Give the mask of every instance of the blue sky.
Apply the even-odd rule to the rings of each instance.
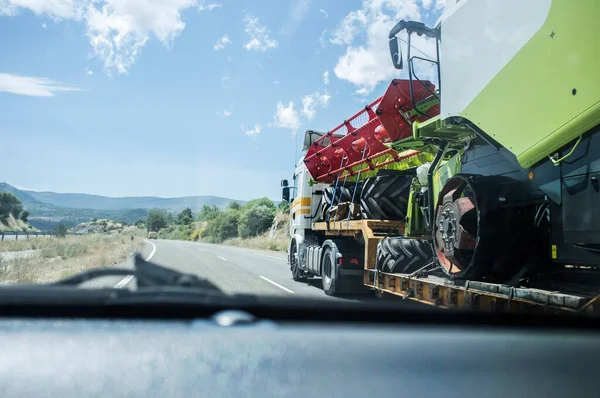
[[[258,1],[210,0],[0,0],[0,127],[3,169],[0,180],[26,189],[92,193],[111,196],[155,195],[160,196],[214,195],[242,199],[264,196],[279,199],[279,180],[290,177],[297,157],[295,141],[300,143],[305,129],[327,131],[383,93],[391,79],[402,75],[392,68],[387,47],[387,33],[398,19],[424,20],[431,27],[443,11],[444,0],[270,0]],[[428,54],[433,50],[432,43],[419,39],[414,44]]]

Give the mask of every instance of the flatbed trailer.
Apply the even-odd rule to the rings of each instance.
[[[344,221],[314,222],[311,228],[329,237],[351,237],[356,239],[356,244],[364,244],[363,283],[380,297],[392,296],[446,309],[469,309],[498,312],[550,312],[600,314],[600,297],[591,280],[600,278],[596,271],[566,266],[564,271],[551,280],[517,286],[477,281],[453,280],[435,270],[434,264],[427,269],[408,274],[382,272],[376,268],[376,255],[378,242],[386,236],[404,236],[404,223],[396,221],[364,220],[342,220]],[[582,284],[582,278],[588,282]],[[431,239],[425,236],[421,239]]]

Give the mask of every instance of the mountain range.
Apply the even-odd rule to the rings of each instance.
[[[109,219],[131,223],[147,216],[149,210],[157,208],[177,212],[189,207],[194,212],[199,212],[203,205],[215,205],[222,208],[234,200],[232,199],[214,196],[196,196],[173,198],[147,197],[110,197],[77,193],[42,192],[18,189],[8,183],[0,182],[0,192],[5,191],[13,193],[23,204],[24,208],[30,212],[29,223],[40,230],[48,230],[54,228],[60,223],[70,226],[93,219]],[[244,205],[246,201],[236,201]]]

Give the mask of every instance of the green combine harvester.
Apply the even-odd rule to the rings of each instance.
[[[295,168],[293,187],[283,180],[283,198],[291,202],[289,264],[295,281],[321,276],[326,294],[363,291],[366,286],[381,295],[390,294],[442,307],[463,307],[508,311],[536,308],[561,311],[600,311],[596,298],[600,291],[600,134],[600,30],[595,22],[600,18],[600,7],[592,0],[569,2],[565,0],[488,0],[449,1],[436,27],[430,28],[419,22],[400,21],[389,34],[393,66],[407,70],[408,79],[394,79],[385,94],[327,133],[306,132],[304,155]],[[412,46],[418,35],[436,44],[436,57],[426,58]],[[407,46],[401,46],[397,36],[402,35]]]

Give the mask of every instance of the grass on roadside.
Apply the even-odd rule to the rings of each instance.
[[[40,238],[32,239],[31,243],[39,239],[45,241],[33,246],[23,246],[18,250],[39,249],[38,251],[29,256],[18,256],[9,260],[5,259],[0,261],[0,283],[44,283],[66,277],[90,268],[115,265],[124,261],[131,253],[131,241],[129,235],[83,235],[81,236],[69,236],[65,238]],[[136,236],[134,240],[134,250],[141,248],[144,240]],[[22,243],[11,241],[9,242],[1,242],[0,251],[4,251],[4,243]]]
[[[264,236],[258,236],[256,237],[248,238],[244,239],[239,237],[230,239],[224,241],[223,244],[228,245],[257,249],[280,251],[286,251],[288,243],[288,239],[284,237],[279,237],[277,236],[272,239]]]

